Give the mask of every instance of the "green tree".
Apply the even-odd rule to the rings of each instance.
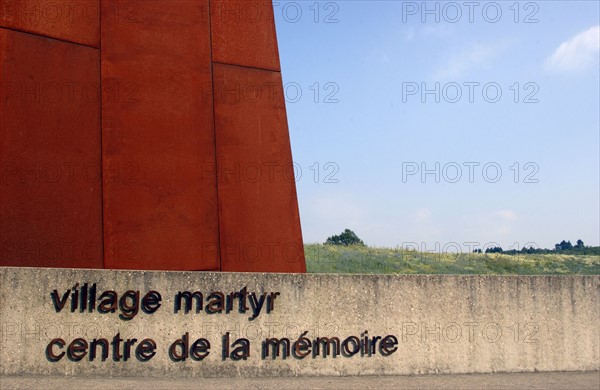
[[[339,235],[335,235],[330,237],[326,239],[325,245],[341,245],[345,246],[354,245],[365,246],[364,242],[350,229],[346,229]]]
[[[503,251],[503,250],[500,246],[496,247],[486,248],[485,253],[502,253]]]
[[[554,246],[557,251],[564,250],[569,250],[573,248],[572,242],[564,240]]]

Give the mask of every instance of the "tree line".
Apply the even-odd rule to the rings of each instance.
[[[481,249],[474,249],[473,253],[501,253],[509,255],[526,254],[563,254],[586,255],[600,255],[600,247],[586,246],[582,240],[579,238],[574,246],[569,240],[563,240],[555,245],[553,249],[543,248],[536,248],[532,246],[524,247],[519,250],[515,249],[505,250],[499,246],[485,248],[485,252]],[[364,242],[350,229],[345,229],[341,234],[331,236],[326,240],[325,245],[348,246],[352,245],[365,246]]]
[[[508,250],[503,250],[500,246],[486,248],[484,252],[480,249],[473,250],[474,253],[501,253],[510,255],[523,254],[566,254],[589,255],[600,255],[600,247],[586,246],[582,240],[579,238],[574,246],[569,240],[563,240],[559,243],[556,243],[553,249],[543,248],[535,248],[531,246],[528,248],[524,246],[521,250],[514,249]]]

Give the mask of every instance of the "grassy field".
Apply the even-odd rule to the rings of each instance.
[[[348,247],[317,244],[305,244],[305,250],[308,273],[350,273],[373,274],[489,274],[522,275],[566,275],[573,274],[596,275],[600,274],[600,256],[594,255],[529,254],[518,255],[461,253],[457,254],[447,253],[427,253],[401,249],[393,249],[352,246]]]

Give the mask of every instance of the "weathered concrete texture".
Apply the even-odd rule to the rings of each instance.
[[[172,377],[238,377],[439,374],[552,371],[599,371],[599,298],[600,276],[410,276],[265,274],[64,270],[21,268],[0,268],[0,275],[0,375],[90,375]],[[398,339],[398,350],[389,356],[382,356],[379,348],[374,356],[322,356],[293,357],[261,358],[261,344],[267,338],[289,338],[293,344],[304,332],[311,341],[318,337],[339,337],[342,342],[350,336],[362,337],[366,330],[370,337],[392,335]],[[130,321],[119,320],[120,310],[106,314],[69,311],[70,300],[58,314],[49,296],[55,288],[61,299],[66,291],[77,283],[96,283],[98,291],[115,290],[120,297],[127,290],[140,290],[141,296],[152,289],[162,294],[162,305],[153,315],[140,312]],[[152,338],[157,343],[156,356],[144,363],[132,356],[128,361],[93,360],[70,361],[65,357],[57,362],[49,362],[45,356],[46,347],[53,338],[63,338],[67,344],[80,337],[88,341],[101,337],[111,340],[118,331],[122,340]],[[244,287],[250,292],[279,292],[271,314],[265,309],[252,321],[250,312],[240,313],[236,302],[231,313],[174,312],[175,295],[180,291],[202,291],[205,301],[211,292],[218,291],[228,294]],[[210,354],[203,360],[172,361],[167,353],[169,345],[188,331],[191,343],[205,337],[211,344]],[[230,333],[232,343],[237,338],[247,338],[251,344],[248,360],[233,361],[222,357],[222,335]],[[53,354],[65,351],[67,347],[54,346]]]
[[[399,390],[422,389],[475,390],[487,389],[502,390],[573,390],[597,390],[600,386],[600,372],[557,372],[535,373],[509,373],[458,375],[381,376],[319,377],[246,378],[181,378],[177,379],[149,378],[104,378],[29,376],[10,376],[0,377],[0,386],[3,390],[16,389],[71,389],[78,390],[84,388],[88,390],[98,389],[143,390],[189,389],[193,388],[222,390],[257,389],[291,390],[322,389]]]

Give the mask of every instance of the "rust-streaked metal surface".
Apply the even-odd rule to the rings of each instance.
[[[183,0],[132,1],[128,0],[4,0],[0,1],[1,161],[0,223],[1,265],[53,267],[80,267],[151,270],[207,270],[279,272],[306,272],[272,6],[269,1]]]
[[[11,30],[0,29],[0,117],[0,265],[29,266],[102,268],[101,161],[100,151],[99,50]]]
[[[276,272],[305,272],[305,262],[297,203],[295,182],[281,77],[281,73],[228,65],[214,64],[215,115],[221,243],[221,269],[225,271]]]
[[[263,0],[211,0],[210,16],[211,20],[213,62],[232,64],[249,67],[280,71],[279,57],[272,2]]]
[[[211,82],[210,41],[209,24],[201,19],[208,13],[208,3],[194,0],[173,2],[169,0],[156,0],[137,3],[135,20],[117,24],[104,16],[111,4],[102,4],[102,72],[103,91],[102,108],[103,136],[105,264],[106,268],[121,268],[171,270],[218,270],[218,224],[216,182],[214,175],[206,171],[207,167],[214,167],[214,137],[212,99],[206,99],[201,93]],[[120,174],[113,178],[110,173],[118,170]]]
[[[8,28],[76,43],[89,46],[99,47],[100,39],[99,12],[99,0],[1,0],[0,5],[0,27]],[[124,19],[131,16],[134,11],[133,2],[129,2],[119,9],[115,8],[114,12],[110,17]]]

